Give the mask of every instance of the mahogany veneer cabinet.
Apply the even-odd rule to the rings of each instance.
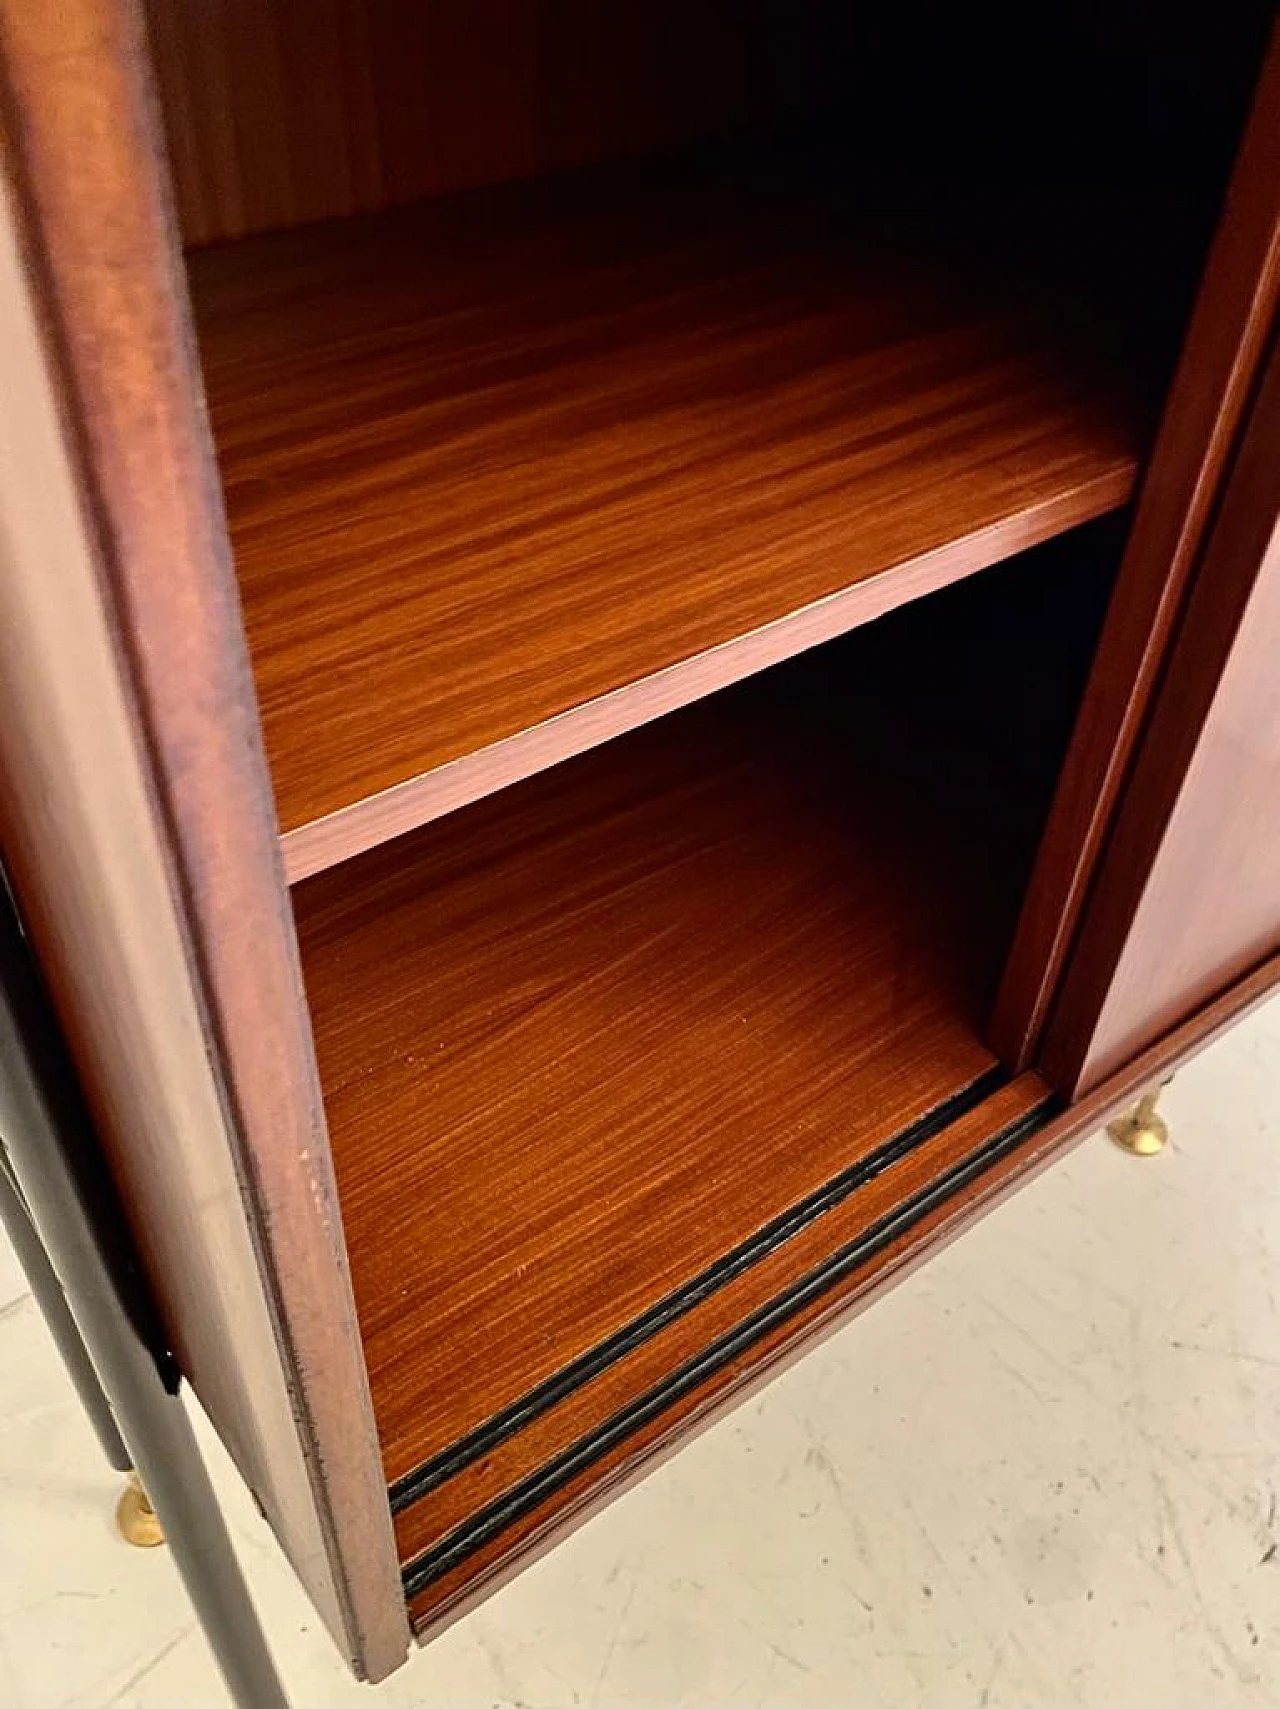
[[[1280,358],[1280,59],[1263,5],[938,6],[891,18],[870,5],[414,0],[0,0],[5,151],[0,294],[0,778],[4,867],[76,1067],[166,1338],[352,1666],[374,1680],[612,1493],[1263,996],[1280,971]]]

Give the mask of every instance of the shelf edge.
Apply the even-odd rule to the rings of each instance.
[[[348,859],[786,659],[832,639],[901,606],[1119,508],[1131,498],[1137,482],[1138,459],[1121,460],[1108,473],[810,603],[779,618],[496,742],[281,834],[287,880],[292,886]]]

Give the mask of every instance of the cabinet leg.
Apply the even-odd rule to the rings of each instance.
[[[1167,1125],[1155,1108],[1163,1086],[1157,1086],[1142,1097],[1132,1110],[1108,1124],[1107,1133],[1118,1146],[1134,1155],[1143,1156],[1155,1155],[1164,1149],[1168,1140]]]
[[[3,1142],[0,1137],[0,1221],[19,1262],[37,1306],[61,1356],[67,1372],[109,1464],[117,1471],[129,1471],[132,1463],[112,1411],[62,1289],[13,1174]]]
[[[181,1398],[167,1387],[153,1348],[147,1343],[118,1287],[118,1272],[104,1255],[99,1226],[70,1155],[88,1119],[48,1089],[75,1084],[47,1005],[0,887],[0,1123],[16,1188],[113,1416],[163,1524],[170,1550],[236,1709],[289,1709]]]

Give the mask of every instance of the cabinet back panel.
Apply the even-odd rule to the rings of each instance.
[[[414,0],[205,0],[198,4],[151,0],[148,10],[183,233],[193,243],[389,206],[487,184],[504,182],[693,141],[747,118],[756,96],[748,32],[728,27],[734,9],[724,0],[600,7],[587,0],[499,0],[483,7],[418,3]]]
[[[1220,8],[1090,4],[1060,14],[994,0],[957,12],[936,0],[901,10],[785,0],[642,0],[602,7],[587,0],[495,0],[482,7],[436,0],[144,0],[169,143],[179,220],[187,243],[197,244],[655,152],[750,131],[836,137],[876,175],[922,172],[1018,181],[1039,194],[1056,182],[1137,177],[1220,185],[1263,39],[1268,9],[1248,0]]]

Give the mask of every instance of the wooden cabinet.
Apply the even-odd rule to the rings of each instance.
[[[8,139],[0,279],[0,814],[5,872],[56,1007],[169,1342],[347,1657],[373,1679],[665,1451],[1270,988],[1280,947],[1277,495],[1280,64],[1261,5],[1171,17],[1138,4],[1036,20],[1003,3],[900,22],[860,7],[547,4],[322,5],[0,1]]]

